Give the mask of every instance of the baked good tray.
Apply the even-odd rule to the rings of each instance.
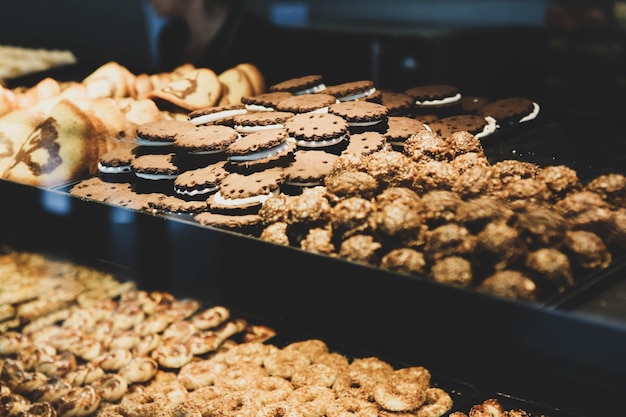
[[[0,180],[3,202],[0,206],[0,243],[16,249],[37,251],[84,263],[94,263],[133,278],[141,288],[166,290],[180,296],[191,296],[209,303],[226,305],[239,313],[285,329],[325,339],[331,343],[369,353],[401,363],[426,365],[436,373],[471,385],[479,397],[499,396],[530,401],[539,409],[547,403],[551,412],[537,411],[548,416],[593,415],[604,407],[609,411],[618,405],[626,374],[626,303],[620,303],[626,282],[625,259],[617,259],[610,268],[583,280],[582,284],[556,298],[540,303],[517,302],[350,262],[271,243],[232,232],[199,225],[183,217],[155,215],[77,198],[63,189],[43,189]],[[562,163],[576,168],[582,178],[602,172],[623,172],[626,145],[620,137],[622,122],[544,118],[531,126],[500,134],[485,141],[485,150],[493,160],[515,157],[543,164]]]

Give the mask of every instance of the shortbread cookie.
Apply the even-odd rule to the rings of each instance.
[[[266,92],[266,83],[265,78],[263,74],[259,68],[255,65],[249,62],[244,62],[236,65],[236,68],[244,72],[246,75],[252,87],[253,91],[253,95],[257,95],[262,94]]]
[[[178,108],[188,112],[217,105],[222,97],[223,89],[223,85],[214,71],[208,68],[198,68],[186,72],[160,87],[152,91],[149,95],[150,98],[156,101],[160,108]]]
[[[222,96],[218,102],[223,105],[232,104],[240,104],[242,96],[248,96],[254,94],[254,88],[245,72],[243,70],[236,67],[232,67],[225,70],[218,75],[218,78],[222,85]]]

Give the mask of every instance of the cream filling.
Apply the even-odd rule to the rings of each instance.
[[[179,175],[177,174],[149,174],[145,173],[135,172],[135,175],[140,178],[150,180],[167,180],[174,179]]]
[[[497,123],[495,119],[489,116],[486,116],[485,119],[488,123],[484,126],[482,131],[475,134],[476,139],[477,138],[481,138],[489,135],[493,133],[494,133],[497,128]]]
[[[278,194],[279,190],[274,190],[268,194],[242,198],[233,199],[225,198],[221,195],[219,191],[213,196],[215,203],[224,206],[233,206],[233,207],[251,204],[262,204],[268,199]]]
[[[320,180],[316,180],[314,181],[309,182],[293,181],[286,181],[285,183],[288,185],[299,187],[309,187],[323,185],[323,182]]]
[[[316,141],[318,140],[295,140],[297,146],[313,148],[316,148],[330,146],[337,144],[344,140],[347,137],[344,135],[334,139]]]
[[[249,111],[253,112],[260,111],[273,111],[276,110],[272,107],[265,106],[254,104],[245,104],[245,108]]]
[[[190,190],[182,189],[178,187],[174,187],[177,194],[179,194],[189,196],[194,196],[211,193],[219,189],[219,186],[214,186],[212,187],[208,187],[200,189]]]
[[[224,118],[247,113],[247,109],[234,109],[232,110],[227,110],[219,112],[198,116],[190,119],[190,122],[195,125],[201,125],[214,122],[220,120]]]
[[[236,130],[241,133],[252,133],[260,131],[264,131],[268,130],[277,129],[283,128],[285,126],[282,124],[271,124],[273,125],[257,126],[252,126],[236,125],[234,126],[235,130]]]
[[[460,100],[461,100],[461,95],[462,94],[458,93],[456,95],[442,99],[421,101],[417,100],[415,102],[416,105],[421,106],[432,106],[448,104],[454,103]]]
[[[138,146],[169,146],[173,145],[173,142],[169,141],[153,141],[145,139],[138,137],[135,142]]]
[[[356,122],[348,122],[348,125],[351,126],[370,126],[375,125],[382,122],[380,121],[382,120],[376,120],[378,121],[374,121]]]
[[[361,99],[369,96],[375,93],[376,92],[376,88],[374,87],[369,90],[359,93],[339,98],[339,101],[343,102],[346,101],[353,101]]]
[[[279,154],[289,148],[289,143],[286,141],[278,145],[268,149],[243,155],[232,155],[227,157],[228,161],[238,162],[253,161],[274,156]]]
[[[132,171],[132,169],[129,165],[125,166],[117,166],[119,167],[108,166],[102,165],[99,161],[98,166],[98,170],[103,173],[112,174],[127,173]]]
[[[521,119],[520,119],[519,123],[522,123],[531,120],[535,119],[539,113],[540,109],[540,107],[537,102],[533,102],[533,111],[529,114]]]
[[[325,90],[326,88],[325,84],[321,83],[320,85],[314,86],[310,88],[299,91],[294,93],[294,95],[300,95],[304,94],[317,93]]]

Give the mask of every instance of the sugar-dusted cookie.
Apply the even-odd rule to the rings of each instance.
[[[318,74],[312,74],[299,77],[295,77],[272,85],[268,88],[270,92],[281,91],[289,92],[296,95],[303,94],[315,93],[324,91],[326,88],[323,77]]]
[[[324,113],[305,113],[296,115],[284,125],[289,134],[295,141],[298,147],[307,148],[312,148],[329,147],[340,143],[349,137],[349,133],[348,122],[343,118],[334,114]]]

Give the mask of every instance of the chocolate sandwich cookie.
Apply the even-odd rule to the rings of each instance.
[[[306,149],[314,148],[337,149],[341,149],[340,145],[349,138],[349,129],[347,121],[343,118],[339,116],[327,113],[305,113],[296,115],[285,124],[290,137],[294,139],[297,146]]]
[[[208,165],[225,157],[224,153],[227,147],[239,139],[240,135],[234,128],[221,125],[200,125],[182,132],[177,136],[174,142],[174,146],[179,156],[178,161],[181,170],[186,170]]]
[[[227,161],[223,160],[204,167],[189,170],[182,172],[174,179],[173,186],[174,193],[179,197],[188,200],[206,200],[208,196],[218,190],[220,182],[224,178],[230,173],[226,168]]]
[[[269,88],[269,92],[274,92],[278,91],[289,92],[295,95],[323,92],[326,88],[323,77],[318,74],[312,74],[293,78],[271,85]]]
[[[246,175],[238,173],[231,173],[224,178],[220,184],[220,189],[215,193],[208,197],[207,201],[210,211],[217,213],[243,214],[256,213],[262,204],[268,199],[280,192],[280,187],[284,180],[285,175],[283,168],[276,167],[256,172]]]
[[[341,155],[354,155],[359,157],[368,155],[382,150],[391,149],[391,145],[387,142],[387,138],[379,132],[371,131],[367,132],[352,134],[346,148],[341,153]]]
[[[469,96],[463,95],[461,100],[462,112],[464,114],[479,114],[481,110],[486,104],[490,103],[490,100],[488,98],[479,96]]]
[[[389,116],[406,116],[410,114],[412,110],[413,106],[413,99],[409,96],[403,93],[386,90],[380,90],[382,97],[381,102],[386,108],[387,106]]]
[[[450,134],[456,131],[465,131],[470,133],[479,138],[483,138],[492,134],[496,131],[497,126],[494,118],[490,116],[483,116],[467,114],[462,115],[458,115],[446,117],[441,119],[440,122],[449,125],[452,131]]]
[[[137,138],[135,143],[140,146],[173,146],[176,136],[183,131],[193,129],[194,125],[188,121],[178,120],[170,120],[168,119],[143,123],[136,127]]]
[[[132,181],[132,171],[131,162],[137,156],[138,145],[132,143],[127,144],[120,144],[115,148],[105,153],[99,157],[98,164],[98,170],[102,178],[108,181]]]
[[[324,113],[328,112],[328,108],[329,106],[338,102],[336,98],[330,94],[320,93],[314,93],[312,94],[294,95],[279,102],[276,106],[276,111],[281,111],[290,112],[296,114],[312,112]]]
[[[493,117],[500,128],[504,128],[517,125],[534,119],[538,116],[540,108],[538,104],[527,98],[519,97],[512,97],[495,100],[483,106],[480,111],[480,115]]]
[[[247,113],[247,110],[242,102],[236,104],[232,104],[208,107],[190,112],[187,117],[191,123],[195,125],[204,125],[222,122],[226,119],[234,117],[234,116]]]
[[[217,228],[247,234],[256,235],[258,230],[261,226],[261,217],[257,214],[253,213],[247,214],[238,214],[216,213],[205,211],[194,216],[194,220],[200,224],[206,226],[216,227]]]
[[[422,114],[436,114],[443,117],[460,113],[462,96],[459,90],[456,86],[447,84],[428,84],[410,88],[404,91],[404,94],[408,95],[414,100],[413,107],[416,112]]]
[[[132,185],[130,182],[112,182],[106,181],[97,176],[82,180],[75,184],[69,189],[69,193],[74,196],[79,198],[97,201],[103,201],[108,197],[117,193],[123,190],[130,190]]]
[[[156,212],[167,214],[188,215],[194,215],[208,210],[208,206],[206,200],[187,200],[174,195],[169,195],[162,198],[149,201],[149,208]]]
[[[341,117],[347,121],[349,128],[351,134],[360,133],[367,131],[375,131],[383,133],[387,130],[388,109],[383,105],[366,101],[356,100],[358,101],[344,101],[330,106],[328,112]]]
[[[242,96],[241,101],[249,112],[265,111],[275,111],[278,103],[294,95],[292,93],[285,91],[276,91],[274,92],[269,92],[252,96]]]
[[[236,131],[243,135],[245,135],[256,132],[283,128],[286,122],[290,120],[294,115],[294,113],[288,112],[270,111],[272,112],[256,112],[235,116],[233,119],[233,126]]]
[[[239,172],[247,172],[256,171],[274,166],[285,166],[291,162],[295,148],[294,142],[290,140],[288,132],[285,128],[280,128],[256,132],[246,135],[229,145],[226,151],[226,158],[228,162],[228,169]]]
[[[124,189],[105,198],[104,202],[111,205],[117,206],[140,211],[152,212],[151,203],[166,197],[166,194],[156,191],[145,191],[147,192],[138,191],[135,187],[130,189]]]
[[[388,127],[384,135],[387,141],[392,147],[394,150],[403,151],[404,147],[404,142],[413,135],[421,131],[429,129],[429,127],[419,120],[406,116],[390,116],[387,121]]]
[[[347,101],[364,100],[376,92],[377,90],[373,82],[369,80],[358,80],[360,81],[355,81],[338,84],[327,87],[324,92],[334,96],[341,102]]]
[[[136,183],[137,190],[141,192],[163,192],[167,194],[171,194],[173,189],[172,184],[174,179],[181,173],[177,161],[177,157],[174,152],[162,154],[149,154],[138,156],[132,161],[131,166],[133,171],[138,179]]]
[[[326,152],[322,150],[298,150],[294,155],[294,160],[290,165],[285,168],[285,180],[284,185],[288,188],[283,188],[288,194],[292,194],[302,187],[309,187],[323,185],[325,177],[332,171],[334,163],[338,159],[337,155]]]

